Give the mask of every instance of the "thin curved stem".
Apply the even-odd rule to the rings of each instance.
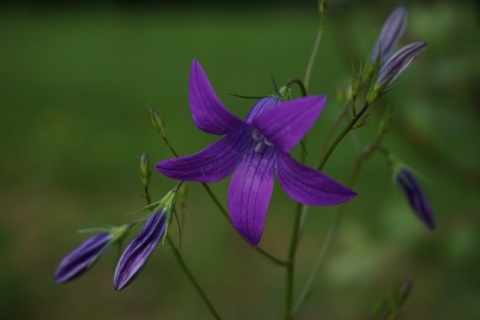
[[[318,170],[322,170],[331,155],[337,146],[342,140],[350,131],[361,118],[365,112],[366,112],[370,105],[367,101],[364,106],[348,124],[335,140],[330,146],[317,167]]]
[[[301,213],[297,212],[295,218],[291,239],[291,241],[288,256],[288,263],[286,273],[286,290],[285,313],[285,319],[287,320],[291,319],[292,315],[293,294],[294,284],[295,260],[296,252],[298,245],[300,225],[302,218]],[[299,208],[297,205],[297,210]]]
[[[307,90],[305,86],[301,80],[297,78],[293,78],[288,81],[286,85],[287,88],[290,88],[294,85],[292,84],[297,84],[299,87],[301,91],[303,97],[306,97],[307,95]]]
[[[342,217],[347,208],[348,202],[340,206],[329,228],[319,255],[310,275],[292,311],[293,317],[297,314],[301,306],[310,292],[318,272],[325,261],[328,253],[331,247]],[[348,185],[352,189],[355,185],[362,166],[366,159],[376,150],[383,150],[379,146],[385,133],[384,131],[382,134],[378,135],[373,144],[360,153],[354,166]]]
[[[291,239],[287,261],[286,280],[286,290],[285,313],[285,319],[288,320],[292,318],[293,293],[294,289],[295,263],[295,259],[299,240],[303,227],[306,216],[306,209],[302,204],[298,203],[296,209],[295,219]],[[322,36],[324,19],[324,11],[321,11],[320,18],[320,22],[316,37],[307,67],[302,89],[302,95],[306,96],[310,80],[311,74],[317,55]],[[304,148],[301,157],[301,162],[304,163],[306,156],[306,152]],[[306,143],[306,136],[302,141],[302,143]]]
[[[206,305],[214,319],[220,320],[221,318],[206,294],[188,267],[183,258],[178,248],[175,244],[171,237],[167,233],[166,238],[169,245],[172,249],[175,257],[180,266],[187,277],[196,290],[199,295]],[[148,187],[147,185],[144,190],[147,204],[151,205]]]
[[[335,214],[334,219],[329,228],[323,244],[320,251],[319,255],[310,275],[299,297],[296,302],[294,307],[292,313],[295,316],[304,302],[309,293],[311,289],[318,272],[325,261],[332,244],[343,214],[346,210],[347,204],[342,204],[339,208],[336,215]],[[363,159],[359,157],[356,163],[354,171],[350,180],[349,186],[352,187],[360,170]]]
[[[218,313],[197,281],[186,264],[180,252],[174,242],[168,234],[167,236],[167,240],[169,244],[173,251],[175,257],[177,261],[188,278],[197,291],[208,308],[210,312],[214,318],[220,320],[221,318]]]
[[[348,113],[350,103],[346,103],[341,112],[336,118],[334,123],[330,128],[324,140],[320,149],[320,157],[318,158],[322,159],[323,158],[327,148],[328,144],[331,140],[335,132],[338,128],[341,122]]]
[[[311,76],[311,74],[317,55],[323,32],[323,25],[324,21],[323,14],[320,17],[320,24],[317,33],[313,48],[311,53],[307,67],[306,72],[303,83],[305,87],[305,89],[308,89],[309,84]]]
[[[231,220],[227,211],[221,204],[220,202],[211,189],[206,183],[202,183],[202,185],[205,189],[219,210],[222,214],[229,222],[233,227]],[[274,263],[278,265],[288,266],[289,262],[283,260],[275,257],[271,254],[259,247],[254,247],[255,250]]]

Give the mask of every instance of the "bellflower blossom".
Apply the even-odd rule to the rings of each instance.
[[[414,212],[422,222],[426,224],[429,229],[433,230],[435,226],[433,211],[432,207],[429,200],[417,182],[413,174],[407,169],[402,168],[397,171],[396,178],[397,183],[399,184],[407,198],[411,207]]]
[[[310,96],[286,102],[276,97],[269,97],[258,100],[243,121],[227,110],[219,100],[199,62],[194,59],[191,71],[190,82],[190,105],[194,122],[199,129],[207,133],[226,136],[196,154],[159,162],[156,167],[161,173],[173,179],[208,183],[221,180],[233,173],[228,193],[228,206],[233,225],[252,246],[256,246],[260,240],[263,232],[268,207],[273,189],[275,171],[283,189],[291,198],[306,205],[321,206],[336,205],[347,201],[355,197],[356,193],[322,173],[298,162],[288,154],[312,126],[322,111],[326,101],[326,96]]]
[[[114,237],[112,233],[102,232],[91,237],[75,249],[62,260],[56,271],[54,278],[56,283],[64,283],[72,280],[83,274],[86,271],[93,265],[102,253],[109,249],[114,242]]]
[[[379,37],[371,53],[370,58],[371,62],[375,62],[379,53],[381,54],[380,58],[380,62],[385,61],[390,55],[394,49],[404,32],[407,21],[407,11],[404,7],[400,6],[393,11],[387,19],[384,24]]]
[[[132,282],[141,272],[144,268],[149,258],[162,238],[165,232],[167,220],[166,213],[166,208],[163,208],[156,212],[149,217],[140,234],[131,241],[124,251],[118,262],[114,275],[114,286],[115,290],[122,290]]]

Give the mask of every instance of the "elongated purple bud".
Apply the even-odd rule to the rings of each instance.
[[[396,176],[396,180],[402,189],[407,198],[409,203],[411,207],[414,212],[422,222],[426,224],[429,229],[433,230],[435,226],[433,210],[429,200],[417,182],[413,174],[409,170],[402,168],[398,170]]]
[[[72,280],[83,274],[86,271],[94,264],[101,254],[104,251],[108,250],[113,243],[113,235],[108,233],[100,233],[91,237],[75,249],[62,260],[56,271],[54,278],[56,283],[64,283]]]
[[[128,286],[141,272],[144,268],[149,258],[164,235],[166,227],[166,209],[164,208],[150,216],[140,234],[131,241],[124,251],[118,262],[114,275],[114,287],[116,291],[121,290]]]
[[[400,49],[393,55],[387,60],[378,73],[375,88],[383,88],[384,91],[391,87],[391,85],[405,70],[415,59],[419,54],[425,50],[427,46],[427,42],[415,42],[405,46]]]
[[[397,44],[404,32],[407,21],[407,10],[403,7],[398,7],[392,12],[385,22],[382,29],[379,37],[371,53],[370,58],[371,62],[375,62],[379,53],[381,54],[380,61],[383,62],[388,58],[395,48]]]

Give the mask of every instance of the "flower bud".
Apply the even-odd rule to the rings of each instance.
[[[412,209],[417,216],[429,229],[433,230],[435,226],[433,211],[429,200],[420,187],[411,171],[410,171],[404,167],[402,167],[396,171],[396,180],[399,185],[402,189]]]
[[[140,234],[131,241],[124,251],[118,262],[114,275],[114,287],[116,291],[121,290],[128,286],[141,272],[144,268],[149,258],[155,249],[165,233],[167,221],[166,208],[164,207],[158,211],[157,211],[150,216]]]
[[[376,84],[378,86],[382,86],[386,83],[387,87],[390,87],[391,85],[404,71],[415,59],[419,54],[425,50],[427,46],[427,42],[417,42],[409,44],[403,47],[399,50],[383,65],[378,74]]]
[[[400,49],[386,61],[379,71],[374,85],[371,88],[367,96],[367,101],[371,103],[391,88],[392,85],[395,81],[415,59],[419,54],[425,50],[427,46],[427,42],[416,42],[405,46]]]
[[[167,133],[165,124],[163,119],[158,112],[153,106],[152,104],[148,104],[148,111],[150,116],[150,120],[153,126],[163,139],[167,138]]]
[[[91,237],[75,249],[62,260],[56,271],[54,278],[56,283],[64,283],[75,279],[86,271],[97,261],[101,254],[107,251],[113,245],[113,235],[109,233],[104,232],[95,235]]]
[[[385,61],[390,55],[394,49],[404,32],[407,20],[407,10],[403,7],[399,7],[393,11],[387,19],[384,24],[379,37],[371,53],[370,58],[370,62],[375,62],[380,53],[380,62]]]
[[[141,182],[144,187],[148,186],[151,174],[150,170],[149,161],[148,155],[146,153],[142,153],[140,157],[139,165]]]

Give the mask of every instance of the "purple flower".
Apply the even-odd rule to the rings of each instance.
[[[122,290],[132,282],[140,273],[144,268],[149,258],[164,235],[166,226],[166,209],[162,207],[162,210],[156,212],[149,217],[141,233],[131,241],[124,251],[118,262],[114,275],[114,286],[115,290]]]
[[[94,264],[101,254],[109,249],[114,242],[114,238],[112,234],[108,233],[100,233],[91,237],[74,250],[63,259],[57,269],[54,277],[55,283],[64,283],[75,279],[86,271]]]
[[[193,60],[190,82],[190,103],[193,119],[198,128],[208,133],[226,136],[196,154],[184,157],[166,160],[158,163],[156,167],[159,171],[170,178],[187,181],[212,182],[222,180],[234,171],[228,194],[228,207],[233,224],[239,232],[252,246],[256,246],[261,239],[274,182],[275,171],[280,183],[288,195],[297,201],[308,205],[323,206],[340,204],[353,198],[356,193],[320,172],[297,162],[288,153],[302,138],[314,123],[322,111],[326,100],[326,96],[311,96],[286,102],[276,97],[269,97],[258,100],[250,111],[245,120],[239,119],[225,108],[216,95],[206,75],[197,60]]]
[[[381,49],[381,55],[380,62],[382,62],[390,56],[394,49],[404,32],[407,20],[407,10],[403,7],[399,7],[393,11],[387,19],[384,24],[379,37],[374,48],[373,49],[370,56],[370,61],[375,62]]]
[[[404,168],[398,170],[396,177],[397,182],[403,190],[408,200],[411,207],[415,214],[419,217],[421,221],[425,223],[429,229],[433,230],[435,227],[433,212],[430,202],[420,187],[412,173],[408,170]]]
[[[404,71],[415,59],[419,54],[425,50],[427,46],[427,42],[414,42],[403,47],[393,54],[385,63],[381,68],[378,73],[375,88],[381,88],[382,91],[389,89],[393,83]]]

